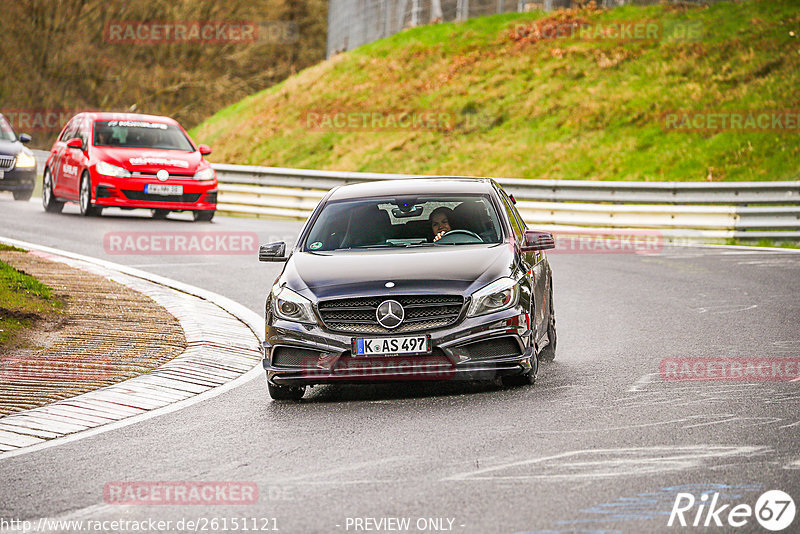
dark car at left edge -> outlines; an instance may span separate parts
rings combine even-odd
[[[23,133],[18,136],[6,118],[0,113],[0,191],[8,191],[12,192],[15,200],[26,201],[31,198],[35,185],[37,166],[34,156],[31,150],[23,145],[31,142],[31,137]]]

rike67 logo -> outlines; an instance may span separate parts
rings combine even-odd
[[[692,493],[678,493],[668,520],[668,526],[695,527],[715,527],[738,528],[748,525],[755,519],[760,526],[767,530],[776,532],[786,529],[793,523],[796,513],[795,504],[791,496],[781,490],[771,490],[762,494],[757,500],[754,507],[744,503],[733,506],[729,504],[719,505],[719,492],[709,493],[703,493],[698,499]]]

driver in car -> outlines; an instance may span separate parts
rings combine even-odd
[[[107,146],[111,139],[111,132],[106,129],[100,129],[96,132],[95,141],[95,145],[100,146]]]
[[[435,209],[430,215],[429,220],[434,237],[432,242],[436,242],[448,232],[452,230],[450,222],[452,220],[453,210],[443,206]]]

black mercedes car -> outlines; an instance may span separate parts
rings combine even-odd
[[[391,180],[343,186],[331,190],[313,211],[287,258],[285,242],[260,246],[259,260],[287,262],[266,301],[266,337],[263,360],[270,396],[277,400],[300,400],[309,384],[425,380],[500,380],[509,386],[534,383],[540,361],[555,358],[556,336],[551,270],[544,250],[554,248],[552,234],[527,229],[510,196],[491,179],[438,178],[434,179]]]
[[[31,198],[35,186],[36,174],[36,161],[31,151],[23,145],[31,141],[31,137],[26,134],[17,135],[4,116],[0,113],[0,191],[12,191],[15,200],[27,201]]]

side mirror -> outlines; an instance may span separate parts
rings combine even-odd
[[[83,148],[83,141],[79,138],[73,138],[68,141],[66,145],[68,148],[82,150]]]
[[[286,244],[283,242],[278,242],[265,245],[260,245],[259,250],[259,261],[264,262],[280,262],[288,260],[285,256],[286,248]]]
[[[524,243],[521,248],[521,252],[533,252],[555,248],[555,243],[553,235],[549,232],[530,230],[525,230]]]
[[[31,136],[25,133],[23,133],[19,135],[19,141],[24,144],[28,143],[32,140]]]
[[[202,156],[206,156],[211,154],[212,152],[211,148],[208,145],[202,144],[198,146],[198,150]]]

